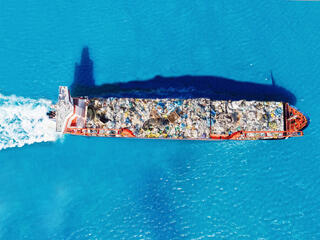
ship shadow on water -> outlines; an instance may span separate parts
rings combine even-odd
[[[71,92],[72,96],[106,97],[122,97],[145,98],[197,98],[202,97],[217,100],[239,100],[243,99],[247,100],[268,101],[278,101],[287,102],[293,105],[296,103],[296,97],[288,90],[275,84],[272,74],[271,75],[272,84],[262,84],[238,81],[226,78],[214,76],[193,76],[189,75],[174,77],[169,77],[155,76],[154,78],[146,80],[136,80],[125,82],[103,84],[99,86],[95,85],[93,70],[93,61],[90,59],[88,47],[82,49],[81,62],[75,66],[74,79],[71,88]]]

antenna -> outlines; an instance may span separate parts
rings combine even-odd
[[[273,75],[272,70],[270,70],[270,75],[272,82],[272,86],[276,86],[276,85]]]

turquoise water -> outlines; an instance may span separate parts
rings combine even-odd
[[[0,239],[254,239],[320,239],[320,167],[319,160],[320,70],[319,66],[320,52],[320,2],[263,1],[163,1],[155,2],[138,1],[31,1],[3,0],[0,4],[0,127],[8,132],[1,137],[0,169]],[[44,114],[51,101],[56,101],[58,85],[72,85],[74,65],[78,60],[83,45],[89,45],[97,84],[129,81],[135,79],[149,79],[155,76],[211,75],[258,83],[270,83],[270,69],[278,85],[285,87],[297,97],[296,106],[310,117],[311,122],[305,133],[305,137],[283,141],[209,142],[115,139],[57,136],[52,132]],[[41,133],[41,126],[48,129],[49,135]],[[19,147],[12,147],[34,142],[43,142]]]

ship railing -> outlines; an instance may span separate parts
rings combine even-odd
[[[242,136],[245,138],[264,138],[262,139],[273,138],[271,139],[277,138],[296,137],[304,136],[302,131],[296,131],[292,132],[288,131],[243,131],[241,135]]]
[[[65,133],[76,135],[93,136],[101,136],[120,137],[118,136],[127,137],[135,137],[135,135],[129,130],[125,128],[117,129],[97,128],[84,128],[70,127],[66,129]]]
[[[303,132],[301,131],[238,131],[228,135],[223,135],[211,134],[210,137],[211,139],[220,140],[225,140],[229,139],[234,140],[247,140],[268,139],[281,139],[291,137],[299,137],[303,136]]]
[[[224,135],[210,134],[210,138],[214,140],[248,140],[269,139],[281,139],[291,137],[299,137],[303,136],[303,131],[238,131],[228,135]],[[66,129],[65,133],[77,135],[92,136],[115,136],[113,137],[126,136],[122,133],[123,129],[117,129],[95,128],[73,128],[71,127]]]
[[[114,129],[96,128],[75,128],[69,127],[71,128],[67,128],[65,132],[66,133],[77,135],[92,136],[121,136],[120,129]]]

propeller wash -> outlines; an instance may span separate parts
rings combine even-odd
[[[51,120],[47,114],[48,110],[50,109],[51,101],[43,99],[36,100],[22,97],[18,97],[14,95],[10,96],[5,96],[0,93],[0,150],[15,147],[21,147],[28,144],[43,142],[55,141],[59,138],[60,134],[56,132],[56,124]]]

